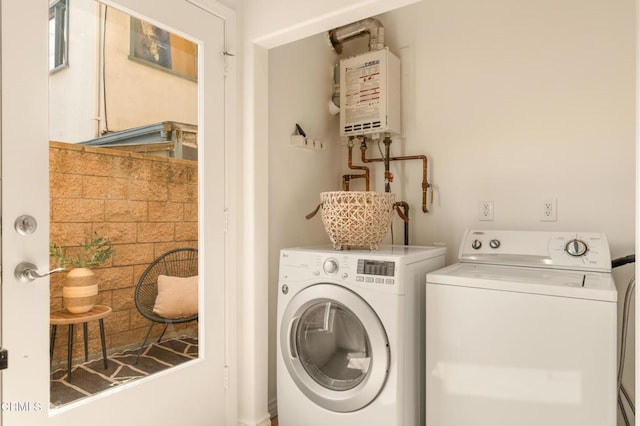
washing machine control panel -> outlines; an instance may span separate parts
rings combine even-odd
[[[301,288],[318,284],[333,284],[357,291],[366,291],[369,295],[378,294],[401,295],[414,291],[408,287],[423,280],[427,270],[433,270],[443,267],[446,249],[442,247],[410,246],[385,246],[374,252],[367,249],[335,250],[330,246],[293,248],[281,250],[278,278],[279,287],[278,292],[281,297],[289,297],[298,293]]]
[[[611,270],[611,262],[609,246],[606,235],[601,233],[579,232],[514,231],[486,230],[468,230],[463,238],[458,257],[460,261],[504,265],[525,266],[607,272]]]
[[[338,256],[328,257],[318,257],[316,265],[319,267],[313,272],[317,276],[323,275],[329,277],[359,284],[368,285],[384,284],[385,285],[394,285],[396,281],[397,266],[395,261],[369,258],[356,256]]]
[[[401,272],[397,262],[392,258],[385,258],[381,256],[369,256],[363,253],[336,252],[329,254],[314,254],[302,251],[294,251],[284,250],[281,255],[279,281],[295,281],[308,278],[337,280],[345,284],[354,284],[368,287],[380,284],[385,285],[376,287],[381,290],[395,292],[396,283],[399,285],[399,279]],[[289,291],[282,289],[284,294]]]

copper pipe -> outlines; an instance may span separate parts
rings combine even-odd
[[[390,154],[390,147],[392,140],[387,134],[384,139],[385,151],[383,160],[384,164],[384,172],[385,192],[391,192],[390,186],[392,178],[390,170],[390,160],[389,162]]]
[[[342,176],[343,181],[342,186],[344,191],[349,191],[350,180],[352,179],[363,178],[367,179],[367,183],[366,188],[367,192],[369,189],[368,180],[367,176],[363,174],[359,175],[350,174],[346,174]]]
[[[365,174],[360,174],[356,175],[350,174],[343,175],[343,189],[347,191],[349,190],[349,182],[351,179],[364,178],[365,182],[366,191],[370,190],[369,168],[365,166],[357,166],[353,164],[353,152],[352,154],[353,146],[353,142],[350,138],[348,145],[348,167],[353,170],[363,170]]]
[[[415,156],[411,156],[391,157],[386,159],[389,161],[420,160],[424,161],[423,162],[423,168],[422,191],[422,210],[425,214],[429,212],[427,205],[427,192],[429,187],[432,185],[428,183],[427,177],[427,173],[428,161],[426,155],[413,155]],[[386,160],[383,158],[374,158],[366,159],[366,152],[367,148],[366,143],[362,142],[361,147],[360,146],[361,152],[362,163],[379,162],[383,162]]]
[[[343,175],[342,180],[342,190],[345,191],[349,191],[349,187],[350,175]]]

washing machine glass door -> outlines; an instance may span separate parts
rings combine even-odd
[[[331,411],[348,412],[361,409],[375,399],[385,384],[389,363],[388,341],[384,328],[374,311],[363,299],[353,292],[338,285],[318,284],[307,288],[293,298],[287,307],[281,327],[281,347],[289,373],[301,390],[314,402]]]

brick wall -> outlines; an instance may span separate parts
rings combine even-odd
[[[107,349],[112,352],[141,344],[150,323],[137,312],[134,301],[134,288],[142,272],[156,257],[170,249],[181,247],[197,247],[197,163],[192,161],[159,157],[122,151],[55,142],[50,142],[50,242],[70,250],[95,232],[113,242],[114,254],[108,262],[94,269],[99,281],[98,303],[112,307],[113,313],[105,319]],[[62,309],[62,285],[64,273],[51,276],[51,310]],[[54,362],[66,360],[66,330],[62,327],[58,332]],[[99,333],[96,321],[89,324],[90,353],[97,354],[100,350]],[[74,357],[82,353],[81,327],[76,327]],[[154,329],[156,338],[163,328],[157,325]]]

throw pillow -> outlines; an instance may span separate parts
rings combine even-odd
[[[158,293],[153,310],[153,312],[166,318],[176,319],[188,317],[198,313],[198,275],[184,278],[172,276],[158,275]]]

